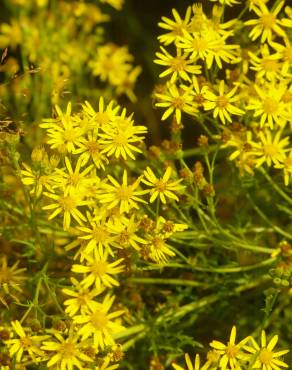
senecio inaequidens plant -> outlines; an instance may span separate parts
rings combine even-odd
[[[0,369],[113,370],[117,368],[133,370],[253,370],[278,370],[289,367],[292,326],[292,220],[291,204],[292,149],[291,145],[292,87],[292,8],[284,0],[212,0],[187,6],[183,16],[174,8],[170,18],[162,16],[155,63],[159,65],[161,82],[154,87],[152,98],[162,121],[169,121],[170,137],[158,146],[147,146],[145,140],[149,130],[146,125],[136,123],[131,112],[116,100],[122,94],[139,106],[133,90],[142,67],[133,67],[133,58],[127,48],[104,42],[102,22],[110,22],[110,17],[100,11],[107,5],[123,12],[123,0],[104,0],[95,2],[31,1],[13,0],[8,7],[12,14],[10,22],[0,25],[0,46],[16,51],[14,56],[2,54],[1,71],[9,74],[13,68],[24,68],[23,79],[16,77],[2,88],[3,101],[8,111],[20,104],[18,93],[26,85],[32,90],[31,100],[22,103],[28,110],[39,104],[34,132],[38,144],[24,138],[33,129],[24,121],[21,129],[13,127],[8,119],[1,121],[0,142],[1,177],[0,276]],[[46,83],[46,75],[34,78],[39,68],[24,70],[30,62],[51,73],[52,83]],[[61,109],[65,84],[78,96]],[[98,95],[84,81],[88,75],[99,79]],[[28,40],[42,41],[50,34],[56,41],[54,45],[41,42],[39,49]],[[46,111],[45,104],[54,106],[51,118],[38,117]],[[59,10],[63,24],[56,30]],[[198,136],[197,144],[189,144],[189,138]],[[85,49],[84,43],[96,47]],[[43,91],[43,100],[37,95]],[[30,160],[27,151],[31,146]]]

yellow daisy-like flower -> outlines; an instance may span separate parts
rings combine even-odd
[[[47,191],[51,189],[52,182],[52,178],[50,175],[42,174],[38,173],[31,168],[31,167],[24,163],[21,163],[25,170],[21,170],[21,180],[24,185],[29,186],[33,186],[31,190],[30,189],[30,194],[36,197],[37,199],[42,194],[44,187]]]
[[[174,18],[174,20],[170,19],[166,17],[162,17],[162,22],[158,22],[158,26],[168,31],[167,33],[158,37],[159,41],[164,44],[168,45],[172,43],[176,43],[183,35],[183,31],[186,30],[190,21],[191,15],[192,12],[191,7],[188,7],[184,18],[181,18],[177,11],[174,9],[172,9],[172,14]]]
[[[140,250],[141,246],[139,245],[148,243],[144,239],[137,235],[137,233],[139,230],[139,224],[136,219],[134,214],[129,219],[124,217],[120,220],[116,220],[110,223],[109,224],[109,228],[114,235],[116,236],[113,244],[117,248],[125,248],[132,247],[137,250]]]
[[[111,346],[115,344],[113,337],[114,334],[121,332],[124,328],[121,324],[117,322],[116,318],[121,316],[124,312],[123,310],[119,310],[114,312],[108,313],[114,301],[114,296],[110,297],[108,294],[102,303],[100,303],[98,309],[90,309],[86,314],[80,315],[76,315],[73,319],[76,324],[80,325],[80,330],[79,328],[78,333],[82,338],[82,340],[93,337],[93,342],[96,349],[103,349],[107,346]]]
[[[227,119],[228,122],[233,122],[229,114],[239,115],[239,116],[244,114],[244,111],[240,109],[231,103],[238,101],[239,97],[235,95],[238,87],[236,86],[231,90],[227,93],[225,93],[225,83],[223,79],[219,85],[219,95],[216,95],[208,89],[204,89],[203,95],[206,100],[203,105],[205,110],[213,110],[213,117],[215,118],[219,117],[223,124],[225,124]]]
[[[285,31],[280,27],[281,21],[277,17],[285,3],[285,1],[280,1],[277,5],[271,12],[264,2],[260,1],[258,3],[258,7],[253,7],[253,11],[258,15],[259,19],[252,19],[245,22],[245,25],[249,26],[253,26],[253,28],[250,32],[249,35],[253,41],[260,37],[261,37],[261,43],[264,43],[265,41],[272,42],[273,33],[284,38],[287,37]]]
[[[121,185],[110,175],[108,175],[108,179],[110,180],[111,184],[104,184],[104,188],[102,193],[98,197],[101,203],[107,204],[107,208],[111,209],[117,206],[119,206],[121,213],[128,212],[132,208],[139,208],[137,202],[144,203],[148,203],[139,197],[139,195],[142,195],[148,192],[147,190],[136,190],[138,187],[142,178],[141,176],[132,184],[128,186],[127,172],[128,171],[124,170],[122,183]]]
[[[289,350],[283,350],[276,352],[273,351],[278,341],[278,335],[273,336],[269,343],[267,345],[267,341],[264,329],[261,334],[261,348],[253,338],[252,339],[253,347],[249,346],[245,346],[246,350],[254,355],[256,355],[256,359],[254,365],[253,363],[252,369],[273,370],[280,370],[280,367],[288,368],[290,366],[278,358],[282,356],[289,352]]]
[[[284,182],[286,186],[288,186],[292,175],[292,150],[290,150],[289,155],[282,159],[280,163],[275,165],[275,168],[283,169],[284,178]]]
[[[27,359],[27,355],[36,363],[41,361],[45,356],[45,354],[40,348],[40,344],[42,340],[43,340],[49,337],[47,335],[41,336],[32,336],[27,334],[22,326],[18,320],[10,322],[14,331],[20,338],[15,338],[6,340],[5,343],[9,349],[10,356],[15,356],[16,362],[20,363],[24,354]]]
[[[182,179],[174,181],[169,181],[172,173],[172,169],[169,165],[166,170],[164,174],[161,178],[157,178],[149,166],[144,172],[145,179],[141,179],[143,183],[151,187],[150,194],[150,203],[153,203],[158,196],[163,204],[166,204],[166,197],[178,201],[177,195],[173,192],[182,190],[183,186],[178,184],[182,181]]]
[[[81,285],[81,283],[74,278],[70,278],[74,290],[66,288],[62,289],[62,292],[66,295],[73,297],[64,301],[64,306],[66,306],[65,311],[70,317],[75,316],[79,312],[83,314],[90,308],[95,308],[99,304],[93,299],[97,296],[102,292],[102,290],[94,289],[90,290]]]
[[[137,148],[137,144],[143,142],[144,136],[139,136],[147,133],[147,127],[139,125],[141,126],[134,125],[134,121],[132,119],[132,115],[126,118],[126,110],[124,109],[121,116],[117,117],[111,121],[111,123],[102,127],[102,133],[99,133],[99,143],[103,145],[103,149],[100,153],[105,153],[108,157],[113,155],[117,158],[123,157],[126,160],[129,156],[131,159],[135,159],[134,152],[141,153],[142,151],[141,149]]]
[[[284,84],[278,84],[271,83],[261,86],[255,84],[254,88],[258,96],[250,99],[250,103],[246,106],[248,110],[254,110],[254,117],[261,117],[259,122],[261,127],[267,126],[273,129],[275,122],[280,128],[284,128],[286,123],[289,118],[289,113],[288,109],[289,105],[283,101],[283,97],[287,89]]]
[[[26,268],[18,268],[19,262],[21,261],[16,261],[12,266],[8,266],[7,256],[5,255],[0,258],[0,289],[3,289],[6,294],[11,294],[10,290],[11,288],[20,292],[22,291],[21,286],[23,282],[26,278],[23,274],[26,270]],[[0,301],[4,303],[4,299],[3,299],[0,294]]]
[[[154,60],[155,63],[163,66],[169,67],[158,76],[162,78],[166,76],[171,75],[170,82],[173,83],[179,78],[187,81],[191,81],[189,74],[192,75],[201,74],[201,66],[195,64],[194,60],[188,58],[188,53],[182,53],[182,50],[179,48],[177,48],[177,55],[174,57],[169,53],[162,47],[160,47],[161,51],[156,53],[156,57],[159,58]]]
[[[85,368],[84,364],[90,363],[94,360],[84,353],[84,343],[80,342],[80,338],[77,336],[76,332],[73,331],[73,327],[70,327],[68,337],[64,338],[64,336],[56,330],[51,330],[52,336],[50,340],[44,341],[41,348],[49,354],[49,361],[46,363],[49,368],[53,366],[63,370],[71,370],[76,367],[81,370]]]
[[[82,110],[86,117],[87,116],[92,123],[92,129],[102,127],[106,125],[117,116],[118,112],[121,109],[118,105],[114,107],[114,101],[110,101],[110,103],[105,106],[104,98],[101,96],[98,103],[98,111],[95,111],[89,102],[87,101],[86,100],[84,104],[82,104]]]
[[[93,369],[98,370],[114,370],[118,368],[119,366],[119,364],[114,364],[110,365],[110,361],[111,361],[110,357],[106,357],[105,360],[104,358],[102,364],[98,365]]]
[[[200,366],[200,358],[199,354],[196,354],[193,364],[191,360],[189,354],[186,353],[185,356],[185,360],[187,367],[186,369],[178,365],[173,363],[172,366],[175,370],[206,370],[208,367],[205,365],[201,367]]]
[[[56,201],[53,203],[43,207],[44,210],[53,210],[53,212],[48,219],[50,220],[54,218],[61,213],[63,213],[63,226],[64,230],[69,230],[71,222],[71,216],[75,219],[79,225],[82,225],[82,221],[86,221],[85,217],[78,209],[78,207],[90,204],[90,201],[80,200],[80,196],[75,193],[71,193],[70,195],[62,194],[57,195],[53,193],[44,192],[44,195]]]
[[[71,103],[68,103],[67,108],[65,113],[56,105],[57,118],[53,119],[45,119],[41,125],[40,123],[40,127],[47,129],[47,134],[49,138],[48,143],[52,149],[57,149],[59,152],[64,153],[68,152],[69,153],[76,149],[76,145],[79,143],[84,131],[80,126],[76,124],[71,114]]]
[[[87,138],[83,137],[81,138],[80,143],[77,143],[78,148],[72,153],[79,155],[79,159],[81,163],[81,166],[85,166],[91,158],[96,168],[106,170],[104,165],[109,163],[107,157],[102,152],[103,147],[98,141],[98,130],[96,129],[87,133]]]
[[[265,78],[270,81],[274,81],[275,79],[279,79],[284,76],[283,62],[281,60],[281,54],[279,53],[270,54],[267,44],[263,44],[265,45],[260,49],[261,57],[251,52],[249,52],[250,61],[251,65],[250,69],[256,71],[256,78],[258,79]]]
[[[174,113],[177,123],[180,124],[181,122],[181,117],[182,111],[190,115],[197,115],[197,109],[196,104],[194,101],[193,93],[191,88],[186,86],[182,85],[178,88],[175,84],[168,83],[166,86],[167,88],[165,93],[161,94],[159,93],[155,94],[159,101],[155,104],[157,107],[161,107],[166,108],[166,110],[163,115],[161,119],[166,120],[170,115]]]
[[[71,271],[75,273],[79,273],[86,274],[86,277],[81,281],[81,285],[85,288],[89,288],[94,284],[97,290],[99,290],[104,286],[109,288],[113,286],[119,286],[119,282],[112,277],[111,275],[120,273],[124,270],[124,266],[119,265],[123,260],[123,258],[117,260],[111,263],[107,261],[108,257],[108,253],[106,252],[95,250],[93,255],[84,254],[84,258],[86,262],[86,265],[73,264]]]
[[[86,188],[87,184],[91,181],[88,175],[91,170],[92,170],[94,166],[90,165],[84,169],[80,173],[82,159],[79,157],[74,170],[73,170],[71,162],[68,157],[65,157],[65,161],[66,169],[62,169],[56,168],[54,176],[54,181],[58,187],[64,191],[64,195],[70,195],[76,193],[82,194],[86,193]]]
[[[233,369],[241,370],[240,361],[242,360],[246,360],[246,355],[241,350],[243,347],[251,338],[249,337],[244,338],[243,340],[236,344],[236,328],[237,327],[233,326],[231,331],[230,338],[227,345],[216,340],[213,340],[209,345],[216,350],[221,356],[219,365],[222,370],[226,370],[228,365]]]
[[[155,262],[159,264],[167,263],[168,259],[175,256],[175,253],[167,243],[167,239],[165,235],[161,233],[156,233],[158,234],[150,235],[149,238],[149,243],[147,246],[149,250],[149,257]]]
[[[93,250],[98,250],[102,253],[103,250],[107,250],[111,256],[113,254],[111,248],[114,244],[115,238],[111,231],[107,221],[103,218],[99,220],[95,219],[89,219],[90,226],[78,227],[78,229],[83,233],[78,238],[85,241],[88,241],[87,245],[82,248],[82,252],[85,254],[90,254]]]
[[[278,130],[273,138],[271,131],[267,130],[265,133],[261,132],[259,133],[260,143],[253,142],[254,149],[253,154],[260,157],[255,161],[256,167],[260,167],[265,161],[269,167],[272,163],[277,165],[285,160],[285,153],[288,149],[284,149],[289,143],[289,137],[285,137],[281,139],[282,132]]]

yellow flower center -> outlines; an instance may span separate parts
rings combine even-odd
[[[108,324],[108,320],[106,314],[100,311],[96,311],[96,312],[92,314],[90,320],[92,324],[96,329],[101,330],[106,328]]]
[[[97,227],[93,229],[92,234],[93,240],[94,238],[96,242],[103,242],[107,239],[108,235],[108,233],[104,227]]]
[[[159,180],[155,183],[155,189],[159,192],[165,192],[163,191],[167,190],[167,182],[166,182],[161,179]]]
[[[81,291],[78,296],[77,299],[80,305],[83,306],[81,305],[86,305],[89,299],[89,297],[88,290],[84,291]]]
[[[200,39],[195,39],[194,38],[193,43],[192,45],[194,50],[198,52],[203,52],[207,50],[208,48],[208,44],[207,40],[203,39],[204,38],[198,38]]]
[[[91,141],[87,142],[85,146],[87,150],[91,155],[99,152],[99,144],[95,141]]]
[[[64,140],[70,142],[74,142],[72,141],[76,140],[77,136],[76,130],[73,128],[69,129],[66,129],[64,132]]]
[[[72,197],[68,196],[64,196],[59,199],[59,203],[63,211],[69,211],[69,212],[76,208],[76,203],[74,199]]]
[[[33,344],[32,339],[30,337],[26,336],[22,338],[20,338],[20,340],[21,346],[26,349],[27,348],[31,347]]]
[[[107,124],[109,121],[109,117],[107,113],[105,112],[97,112],[95,116],[95,119],[98,124],[98,126],[101,126]]]
[[[262,68],[267,72],[277,72],[279,68],[279,66],[278,62],[272,59],[266,58],[262,61]]]
[[[155,248],[159,250],[161,250],[163,248],[164,244],[164,243],[163,239],[162,239],[158,237],[154,237],[152,240],[152,243]]]
[[[115,135],[113,140],[114,144],[116,144],[118,146],[124,146],[128,144],[128,137],[126,133],[121,131],[119,131],[117,135]]]
[[[227,97],[223,96],[220,96],[218,97],[216,102],[218,107],[221,108],[226,108],[229,103],[229,101]]]
[[[75,187],[77,186],[79,181],[80,181],[80,174],[76,173],[73,173],[68,176],[68,184]]]
[[[124,244],[128,243],[130,239],[130,237],[129,233],[125,230],[121,232],[119,236],[119,243]]]
[[[96,261],[91,267],[91,271],[96,277],[100,277],[107,273],[107,269],[108,263],[101,261]]]
[[[278,154],[278,149],[275,145],[271,144],[266,144],[268,145],[264,145],[264,152],[266,156],[268,156],[272,157]]]
[[[275,22],[276,19],[274,15],[270,13],[266,14],[263,14],[261,18],[262,25],[266,28],[270,29],[274,26]]]
[[[259,360],[262,364],[267,365],[271,365],[273,360],[273,353],[267,349],[265,347],[261,352],[259,356]]]
[[[126,185],[121,185],[117,192],[117,197],[121,200],[127,201],[128,200],[132,197],[133,192],[131,188],[132,187],[124,186]]]
[[[263,103],[263,109],[266,114],[270,114],[272,115],[276,113],[278,109],[279,104],[274,98],[270,97],[268,98],[266,98]]]
[[[170,62],[170,65],[173,71],[183,71],[185,69],[186,65],[186,60],[181,57],[175,57],[177,58],[173,58]]]
[[[185,103],[184,99],[180,97],[177,97],[173,99],[172,104],[176,109],[183,109],[183,107]]]
[[[226,354],[228,357],[229,358],[236,358],[236,357],[238,354],[239,350],[237,346],[235,345],[228,344],[225,350]]]
[[[60,347],[60,351],[59,349],[60,354],[63,359],[68,359],[74,357],[75,357],[76,353],[75,344],[70,342],[65,342],[67,343],[63,343]]]

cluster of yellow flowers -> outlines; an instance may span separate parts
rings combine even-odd
[[[114,89],[115,96],[126,94],[130,99],[135,100],[133,89],[140,71],[140,67],[133,67],[133,56],[128,52],[126,47],[121,47],[104,42],[104,24],[110,21],[110,16],[103,11],[108,7],[100,3],[108,3],[120,11],[123,0],[100,1],[96,4],[88,2],[72,1],[58,1],[51,3],[47,1],[11,1],[10,7],[19,9],[9,22],[0,24],[0,49],[6,49],[5,63],[0,63],[0,72],[4,72],[7,80],[12,81],[8,84],[2,84],[0,90],[3,102],[8,101],[11,88],[13,89],[13,97],[16,105],[21,106],[26,114],[29,106],[33,108],[33,116],[39,118],[46,114],[50,105],[58,104],[64,95],[73,92],[85,97],[89,95],[90,87],[83,87],[85,80],[90,81],[99,95],[102,90],[104,95],[111,95]],[[41,95],[43,103],[39,104],[36,99]],[[106,90],[103,84],[106,79],[109,83]],[[19,51],[22,58],[16,58]],[[99,81],[95,76],[100,77]]]
[[[15,356],[17,364],[48,362],[47,366],[59,369],[86,368],[97,358],[103,364],[94,369],[115,369],[119,364],[112,364],[118,347],[115,342],[115,336],[124,330],[121,319],[125,312],[123,308],[112,310],[115,298],[111,289],[120,285],[115,276],[125,270],[124,257],[120,257],[127,251],[134,258],[140,257],[161,265],[176,254],[173,249],[167,242],[174,233],[184,230],[187,226],[166,219],[160,215],[159,204],[179,201],[176,193],[182,190],[181,180],[171,179],[176,172],[169,166],[161,177],[157,177],[149,166],[142,170],[130,164],[136,159],[136,153],[143,153],[143,139],[147,130],[145,126],[135,125],[132,116],[112,101],[107,106],[101,96],[97,111],[87,102],[82,104],[80,112],[73,113],[69,102],[65,113],[57,105],[55,118],[42,120],[41,127],[47,130],[47,143],[51,150],[55,150],[55,154],[48,154],[44,147],[37,147],[32,153],[33,166],[24,163],[21,172],[22,182],[30,188],[30,194],[35,203],[46,199],[46,204],[41,208],[49,212],[49,219],[63,220],[60,226],[72,240],[63,249],[74,262],[71,269],[72,275],[68,277],[68,285],[61,289],[63,296],[64,314],[69,324],[60,331],[56,328],[43,330],[42,335],[36,335],[27,327],[23,327],[19,321],[12,321],[11,328],[5,328],[11,333],[5,342],[11,356]],[[157,206],[152,211],[151,204],[155,202]],[[17,273],[23,272],[15,270],[14,274],[17,282]],[[72,256],[70,250],[78,248]],[[106,350],[108,356],[101,355]]]
[[[157,53],[155,62],[165,68],[160,77],[168,76],[168,80],[155,94],[156,106],[165,108],[162,121],[174,113],[174,120],[180,125],[182,112],[192,116],[194,121],[205,125],[205,130],[216,140],[220,139],[222,148],[230,147],[233,151],[229,158],[235,161],[241,172],[253,173],[253,169],[266,165],[283,171],[285,185],[288,185],[292,174],[292,152],[289,137],[292,109],[291,79],[292,49],[289,32],[292,26],[292,9],[288,6],[284,7],[286,1],[269,2],[262,0],[246,1],[239,17],[225,21],[226,6],[236,6],[238,1],[221,1],[220,5],[214,4],[210,18],[205,12],[201,4],[196,4],[188,8],[183,18],[173,9],[173,19],[163,17],[159,26],[168,32],[159,37],[161,51]],[[248,11],[257,17],[245,21],[241,20]],[[168,52],[167,47],[172,47]]]
[[[227,345],[214,339],[210,344],[211,349],[207,354],[206,362],[201,367],[200,362],[200,357],[197,353],[193,364],[188,353],[185,354],[186,369],[174,363],[172,366],[176,370],[227,370],[231,369],[242,370],[248,369],[277,370],[281,367],[289,368],[287,364],[281,360],[281,356],[287,354],[290,350],[282,350],[275,353],[274,349],[278,341],[278,336],[276,335],[267,343],[266,334],[264,330],[261,333],[260,346],[251,335],[236,343],[236,327],[233,326]]]

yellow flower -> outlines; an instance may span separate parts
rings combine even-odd
[[[17,298],[10,289],[22,292],[21,286],[26,277],[21,274],[26,271],[26,268],[18,268],[19,261],[15,262],[12,266],[8,266],[7,257],[6,255],[0,258],[1,265],[0,266],[0,301],[6,306],[8,305],[2,296],[2,288],[4,293],[9,295],[17,301],[19,300]]]
[[[273,32],[277,35],[282,37],[286,37],[286,34],[280,26],[281,22],[277,17],[282,8],[286,1],[282,1],[278,3],[274,3],[278,5],[271,11],[270,11],[264,2],[260,1],[259,0],[258,7],[253,7],[253,11],[257,14],[259,18],[246,21],[244,25],[254,26],[252,30],[250,31],[249,35],[253,41],[260,37],[261,37],[261,43],[264,43],[265,41],[272,42]]]
[[[73,286],[73,290],[66,288],[62,289],[63,293],[73,298],[68,299],[63,302],[64,306],[66,306],[65,311],[71,317],[76,315],[80,311],[81,315],[82,314],[86,313],[89,308],[95,308],[99,304],[93,299],[97,296],[102,292],[102,290],[94,289],[90,290],[81,285],[79,281],[74,278],[69,278]]]
[[[247,356],[241,350],[244,346],[251,338],[249,337],[244,338],[243,340],[236,344],[235,342],[236,338],[236,328],[237,327],[233,326],[231,332],[229,341],[226,345],[214,339],[209,345],[216,350],[221,356],[219,365],[222,370],[226,370],[228,365],[233,369],[241,370],[242,369],[240,361],[246,360]]]
[[[81,335],[83,341],[89,338],[93,338],[94,347],[99,350],[99,349],[103,349],[107,346],[111,346],[115,344],[113,337],[113,335],[123,330],[124,328],[121,324],[117,322],[116,318],[122,315],[124,312],[123,310],[119,310],[111,313],[108,312],[110,309],[114,301],[114,296],[110,297],[111,296],[107,295],[102,303],[100,303],[98,309],[90,309],[86,314],[74,316],[73,320],[76,324],[80,325],[80,329],[78,331],[78,335]]]
[[[33,187],[30,191],[30,194],[36,197],[37,199],[42,193],[44,188],[46,188],[46,190],[51,190],[52,181],[52,177],[50,175],[42,174],[38,173],[40,172],[35,171],[29,166],[25,163],[21,163],[25,170],[21,170],[21,180],[24,185],[29,186],[33,185]]]
[[[275,167],[276,168],[283,169],[284,178],[284,182],[286,186],[288,186],[292,175],[292,150],[290,150],[289,155],[282,159],[281,159],[280,163],[276,164]]]
[[[52,335],[49,341],[44,341],[42,347],[41,347],[44,351],[49,352],[49,361],[46,363],[49,368],[53,366],[58,366],[58,369],[67,370],[71,370],[76,367],[81,370],[85,368],[84,365],[88,363],[93,361],[93,359],[84,353],[84,343],[80,342],[80,338],[77,336],[76,332],[73,331],[73,327],[70,327],[68,336],[64,338],[57,330],[51,330]]]
[[[159,264],[167,263],[169,257],[174,257],[175,255],[174,251],[172,250],[170,245],[167,244],[166,240],[167,240],[165,235],[161,233],[155,233],[154,235],[150,234],[148,240],[149,244],[147,246],[149,250],[149,257],[155,262]]]
[[[155,201],[158,196],[163,204],[166,204],[166,197],[177,201],[179,200],[174,191],[181,191],[184,187],[178,184],[182,181],[182,179],[174,181],[169,181],[172,173],[172,169],[169,165],[166,170],[164,174],[161,178],[157,178],[149,166],[144,172],[144,175],[146,179],[142,179],[142,182],[152,188],[150,191],[150,203]]]
[[[182,50],[179,48],[177,48],[177,55],[174,57],[170,54],[162,47],[160,47],[162,53],[160,52],[156,53],[156,57],[160,59],[154,59],[154,62],[160,65],[168,67],[168,68],[158,76],[162,78],[166,76],[171,75],[170,82],[173,83],[179,78],[187,81],[191,81],[189,74],[193,75],[201,73],[201,66],[195,64],[195,60],[189,59],[188,57],[188,53],[183,53],[182,55]]]
[[[181,18],[177,11],[174,9],[172,9],[172,14],[174,18],[174,20],[170,19],[166,17],[162,17],[162,22],[158,22],[158,26],[168,31],[167,33],[158,37],[159,41],[164,44],[168,45],[172,43],[176,43],[183,35],[183,31],[186,30],[190,21],[191,15],[191,7],[188,7],[184,18]]]
[[[101,153],[105,153],[108,157],[113,155],[117,158],[123,157],[126,160],[129,156],[131,159],[135,159],[133,152],[142,153],[141,149],[137,148],[137,144],[143,142],[144,136],[137,136],[142,135],[147,132],[147,128],[144,126],[135,126],[133,121],[132,116],[126,117],[126,110],[124,109],[119,117],[114,118],[109,124],[102,127],[102,133],[99,133],[99,143],[103,145],[103,149]]]
[[[256,84],[253,86],[258,96],[251,98],[247,108],[249,110],[254,110],[254,117],[257,117],[261,116],[260,123],[259,121],[261,127],[267,126],[273,129],[275,122],[280,128],[284,128],[286,123],[289,118],[289,113],[288,109],[289,105],[283,101],[283,97],[286,91],[286,86],[283,84],[267,83],[266,85],[260,86]]]
[[[123,260],[123,258],[117,260],[111,263],[107,261],[108,257],[108,253],[105,251],[99,250],[94,250],[93,255],[84,254],[83,256],[87,264],[73,264],[71,271],[75,273],[81,273],[86,275],[81,282],[81,285],[85,288],[89,288],[94,284],[97,290],[99,290],[104,286],[109,288],[113,286],[119,286],[119,282],[110,275],[112,275],[120,273],[124,270],[124,266],[119,265]]]
[[[111,248],[114,244],[115,238],[112,233],[108,224],[104,217],[99,220],[93,219],[89,219],[90,227],[86,226],[82,227],[77,227],[83,234],[78,238],[85,241],[90,241],[82,249],[82,253],[88,254],[97,249],[102,252],[103,250],[107,250],[111,256],[113,254]]]
[[[86,102],[82,105],[82,110],[84,114],[92,123],[92,129],[102,127],[106,125],[117,116],[118,112],[121,108],[117,105],[118,106],[114,107],[114,101],[110,101],[110,102],[105,108],[104,98],[101,96],[99,100],[98,107],[98,111],[96,112],[88,101],[84,101]]]
[[[196,104],[194,101],[193,93],[191,88],[186,86],[182,85],[178,88],[175,84],[168,83],[166,86],[168,90],[162,94],[158,93],[154,95],[160,100],[155,105],[159,107],[167,108],[163,115],[161,119],[166,120],[170,115],[174,113],[177,123],[180,124],[181,122],[181,117],[182,111],[190,115],[197,115],[197,109]]]
[[[220,36],[213,30],[207,29],[200,32],[192,32],[184,31],[183,36],[178,43],[178,46],[184,50],[188,53],[190,53],[190,58],[194,60],[198,59],[207,60],[214,54],[214,48],[220,46],[219,42]]]
[[[121,185],[110,175],[108,175],[108,179],[110,180],[111,184],[104,184],[104,189],[102,193],[98,197],[101,203],[106,203],[109,210],[119,205],[120,211],[121,213],[128,212],[132,208],[139,208],[137,202],[148,203],[139,197],[139,195],[142,195],[148,192],[147,190],[136,190],[140,183],[142,177],[140,176],[132,185],[128,185],[127,175],[127,171],[124,170],[122,183]]]
[[[237,88],[237,85],[231,90],[227,93],[225,93],[225,84],[223,79],[219,85],[219,95],[216,95],[207,88],[204,91],[203,95],[206,100],[203,105],[205,110],[213,110],[213,117],[215,118],[219,117],[223,124],[225,124],[227,119],[228,122],[233,122],[229,114],[239,115],[243,115],[245,112],[234,105],[232,103],[236,102],[239,98],[238,96],[235,96]]]
[[[267,44],[263,44],[265,45],[260,49],[261,57],[259,57],[253,53],[249,52],[251,66],[250,69],[256,71],[256,78],[258,79],[265,78],[270,81],[274,81],[275,79],[279,79],[285,75],[283,65],[281,61],[281,53],[270,54]]]
[[[16,362],[22,362],[22,357],[27,358],[27,354],[30,356],[31,360],[36,363],[43,360],[45,354],[40,348],[40,342],[48,337],[46,335],[42,336],[32,336],[27,334],[22,326],[18,320],[10,322],[14,331],[20,338],[10,339],[5,342],[9,349],[10,356],[15,356]]]
[[[265,133],[261,132],[259,133],[260,143],[253,142],[254,149],[253,154],[260,157],[256,161],[256,167],[260,167],[265,161],[269,167],[272,163],[276,165],[282,162],[285,158],[285,152],[288,151],[284,149],[289,143],[289,137],[285,137],[281,139],[282,131],[278,131],[273,138],[271,131],[267,130]]]
[[[114,364],[110,365],[110,357],[106,357],[103,361],[101,365],[98,365],[93,369],[98,370],[114,370],[118,368],[119,366],[119,364]]]
[[[191,360],[189,354],[186,353],[185,356],[185,361],[187,366],[186,370],[207,370],[208,366],[207,368],[205,364],[203,367],[200,367],[200,358],[199,354],[196,354],[193,364]],[[173,363],[172,365],[175,370],[185,370],[184,368],[178,365]]]
[[[140,244],[144,244],[148,243],[144,239],[137,235],[137,233],[139,230],[139,225],[134,215],[132,215],[130,219],[125,217],[119,220],[115,220],[109,224],[109,228],[116,237],[113,243],[116,248],[127,248],[131,246],[136,250],[140,250]]]
[[[256,356],[256,360],[251,369],[274,370],[280,370],[280,366],[281,367],[289,368],[288,364],[287,364],[277,358],[288,353],[290,350],[283,350],[276,352],[273,351],[278,341],[278,335],[273,336],[269,343],[267,345],[266,335],[264,329],[261,334],[261,348],[253,338],[252,339],[253,347],[249,346],[245,346],[245,349],[252,354]]]
[[[76,149],[76,144],[79,144],[84,131],[76,122],[73,118],[71,114],[71,103],[68,103],[66,113],[63,113],[57,105],[56,108],[57,118],[53,119],[45,119],[39,126],[47,130],[47,134],[49,138],[48,143],[52,149],[57,149],[61,153],[71,152]]]
[[[222,5],[232,6],[236,4],[237,4],[241,3],[237,0],[209,0],[214,2],[218,2]]]
[[[99,169],[101,168],[105,171],[105,167],[104,165],[109,163],[107,157],[101,152],[103,147],[98,141],[98,130],[96,129],[87,133],[87,138],[82,137],[80,141],[77,145],[78,149],[74,150],[72,154],[78,154],[81,166],[85,166],[88,162],[91,159],[96,167]]]
[[[82,221],[86,221],[85,217],[78,209],[78,207],[90,204],[90,201],[81,200],[79,195],[75,193],[71,193],[70,195],[62,194],[57,195],[53,193],[44,192],[44,195],[56,201],[53,203],[43,207],[44,210],[54,210],[52,214],[47,218],[50,220],[54,218],[61,213],[63,213],[63,226],[64,230],[68,230],[70,228],[71,220],[71,216],[76,220],[79,225],[82,225]]]
[[[54,181],[59,189],[60,187],[64,191],[64,195],[70,195],[79,192],[77,193],[86,195],[86,186],[92,181],[87,174],[93,169],[93,164],[88,166],[80,173],[81,163],[82,159],[79,157],[76,164],[74,172],[72,168],[71,162],[68,157],[65,157],[66,170],[56,168],[54,176]]]

